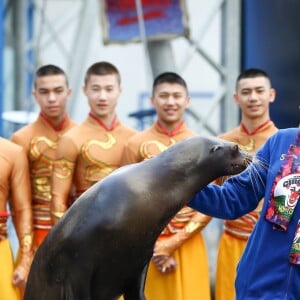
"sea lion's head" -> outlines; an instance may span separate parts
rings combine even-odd
[[[219,170],[220,174],[219,176],[224,176],[235,175],[245,170],[252,160],[252,156],[247,152],[241,149],[236,143],[224,141],[216,138],[210,149],[210,155],[216,156],[212,159],[219,165],[212,165]]]

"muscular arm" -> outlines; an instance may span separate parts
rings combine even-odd
[[[51,215],[54,225],[66,211],[68,208],[68,198],[69,198],[73,182],[73,177],[76,161],[78,155],[78,151],[69,139],[63,137],[58,144],[56,154],[56,159],[54,163],[51,181],[52,187],[51,210]]]
[[[142,161],[140,160],[144,160],[140,157],[138,150],[138,146],[137,145],[133,145],[129,142],[124,148],[122,157],[121,162],[121,166],[135,163]]]
[[[14,165],[11,178],[11,207],[14,224],[19,241],[20,248],[19,251],[19,259],[13,274],[13,284],[19,287],[24,287],[26,282],[33,256],[32,242],[33,234],[33,225],[31,203],[31,197],[30,182],[28,161],[24,151],[23,150],[15,156]]]
[[[184,215],[184,219],[190,219],[185,224],[185,226],[179,230],[174,234],[170,235],[168,238],[158,239],[155,244],[154,253],[152,260],[154,264],[160,272],[164,273],[169,272],[176,271],[177,263],[172,256],[174,252],[181,247],[184,243],[195,235],[199,233],[207,224],[212,218],[203,214],[190,209],[185,208],[180,212],[174,217],[179,219],[182,217],[181,212],[186,211],[183,215]]]
[[[11,138],[11,141],[23,147],[23,150],[24,148],[26,153],[27,153],[29,148],[29,141],[27,141],[27,139],[22,136],[21,136],[17,134],[13,134]]]
[[[170,235],[170,237],[162,240],[158,240],[155,246],[154,252],[154,256],[161,255],[171,256],[175,250],[176,250],[185,242],[196,234],[200,232],[207,224],[210,220],[212,218],[201,213],[191,210],[185,215],[189,218],[189,220],[182,229],[177,231],[176,234]]]

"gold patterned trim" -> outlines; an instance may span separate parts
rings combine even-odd
[[[190,233],[195,232],[195,231],[200,229],[206,226],[207,223],[203,222],[198,222],[190,221],[185,227],[184,229],[186,233]]]
[[[139,150],[140,156],[144,158],[144,159],[148,159],[153,157],[163,152],[171,146],[175,144],[176,142],[177,141],[171,138],[170,137],[169,144],[170,145],[166,145],[161,142],[154,140],[147,141],[142,143],[140,146]],[[153,153],[153,150],[151,150],[151,147],[154,147],[154,149],[157,149],[157,153]]]
[[[51,214],[57,218],[59,219],[63,216],[65,212],[57,212],[51,211]]]
[[[33,238],[33,233],[31,232],[32,233],[27,233],[22,236],[20,240],[20,247],[22,250],[22,252],[28,252],[32,250]]]

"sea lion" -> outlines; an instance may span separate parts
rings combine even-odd
[[[143,162],[123,167],[115,171],[83,193],[50,232],[36,253],[30,272],[25,293],[25,300],[112,300],[117,299],[123,294],[125,300],[144,300],[144,285],[148,263],[152,256],[154,244],[158,236],[174,215],[191,200],[196,192],[218,177],[226,175],[234,175],[244,170],[248,162],[248,155],[241,151],[236,144],[224,141],[216,138],[195,136],[174,145],[159,155]]]

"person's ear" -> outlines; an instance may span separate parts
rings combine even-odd
[[[270,98],[269,102],[272,103],[275,101],[276,95],[276,90],[273,88],[271,88],[270,91]]]

